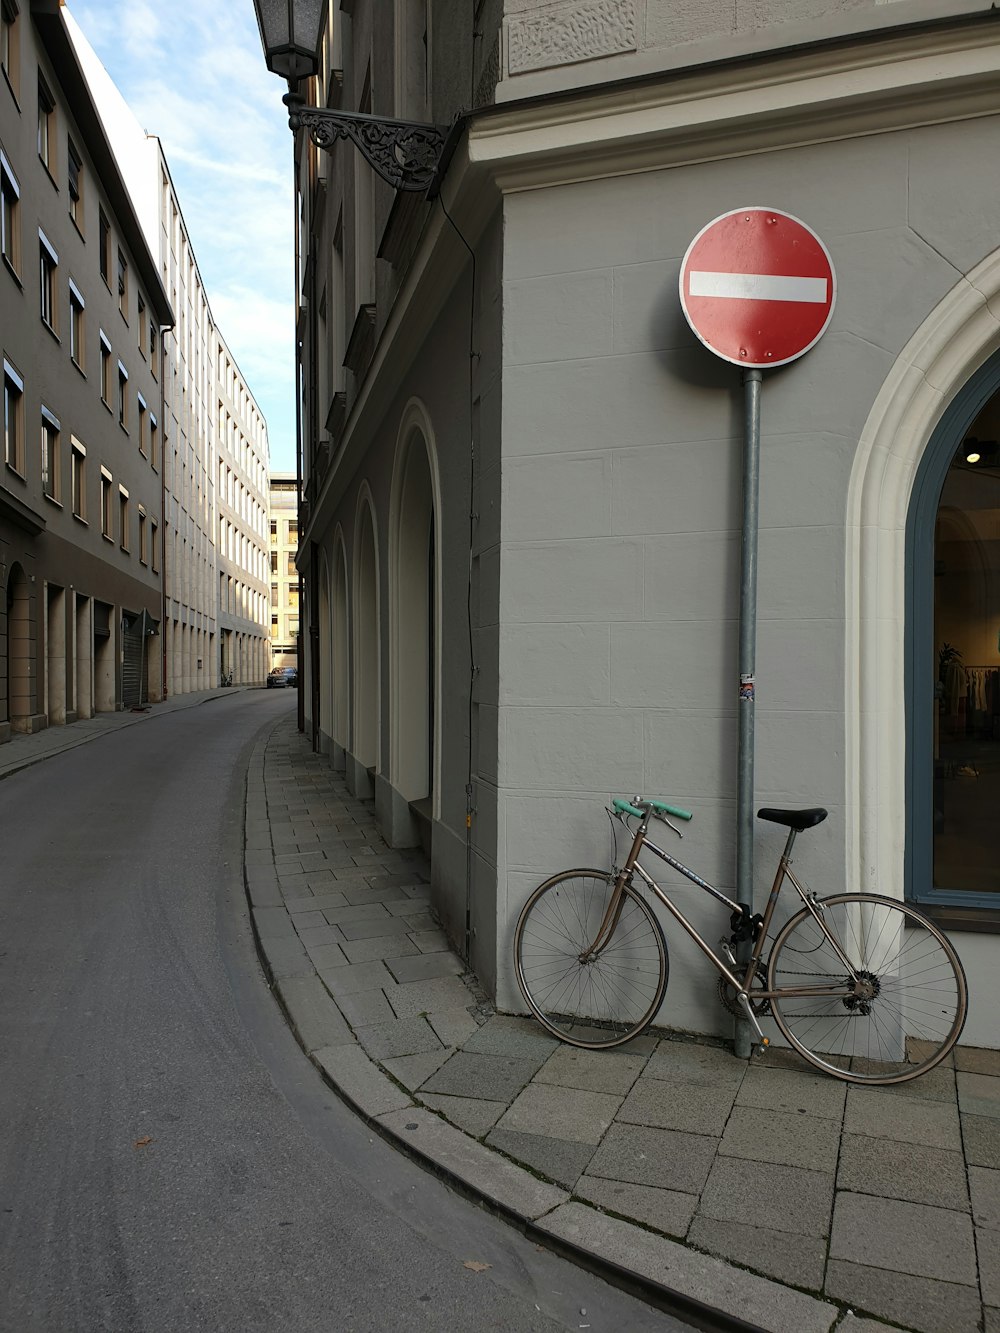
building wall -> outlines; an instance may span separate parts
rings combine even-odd
[[[299,576],[295,566],[298,543],[297,483],[293,473],[272,473],[270,480],[269,509],[269,552],[270,656],[269,667],[298,665],[298,643],[302,610],[299,604]]]
[[[112,203],[125,195],[92,107],[62,86],[62,71],[71,70],[70,49],[58,15],[37,24],[23,5],[13,28],[19,78],[0,80],[0,136],[8,204],[15,200],[13,261],[0,264],[0,338],[18,429],[23,431],[23,463],[5,455],[0,483],[0,686],[0,739],[8,739],[11,729],[30,731],[161,696],[162,461],[157,434],[162,418],[159,358],[160,328],[171,316],[136,219]],[[148,631],[142,645],[140,694],[124,696],[125,626],[145,611]],[[37,116],[39,77],[52,95],[49,167],[38,156]],[[41,253],[51,266],[51,317],[42,319]],[[106,276],[101,274],[101,217],[108,223]],[[78,156],[79,175],[71,192],[69,142]],[[51,455],[47,481],[43,476],[43,438]]]

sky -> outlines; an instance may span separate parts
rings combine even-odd
[[[142,0],[69,0],[70,11],[144,129],[162,142],[213,314],[268,424],[271,471],[295,470],[294,333],[294,235],[292,139],[281,97],[287,85],[265,67],[252,0],[172,0],[168,5]]]

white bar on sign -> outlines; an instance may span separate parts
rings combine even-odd
[[[798,277],[764,274],[690,271],[690,296],[755,300],[786,301],[809,303],[827,303],[828,280],[824,278]]]

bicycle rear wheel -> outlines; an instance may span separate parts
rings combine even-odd
[[[815,1067],[849,1082],[874,1085],[899,1083],[920,1076],[942,1061],[958,1039],[967,1011],[967,986],[961,963],[950,941],[921,913],[901,902],[876,895],[843,894],[816,903],[837,950],[808,907],[790,919],[776,937],[768,965],[768,989],[841,985],[842,991],[836,995],[787,997],[770,1001],[775,1022],[792,1046]]]
[[[599,1050],[627,1042],[648,1024],[660,1006],[667,983],[667,951],[662,931],[648,903],[626,886],[614,930],[604,947],[591,955],[614,890],[615,873],[590,869],[576,869],[559,874],[539,886],[527,901],[516,926],[514,946],[516,977],[529,1009],[550,1032],[572,1046]]]

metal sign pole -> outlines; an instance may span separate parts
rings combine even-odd
[[[739,718],[737,796],[737,900],[753,912],[754,892],[753,866],[754,804],[755,649],[756,643],[760,448],[760,416],[762,373],[761,369],[746,369],[743,373],[744,399],[744,433],[739,651]],[[735,1019],[734,1041],[737,1058],[750,1058],[754,1037],[753,1029],[745,1016]],[[737,946],[737,959],[746,967],[752,953],[753,941],[748,938]]]

